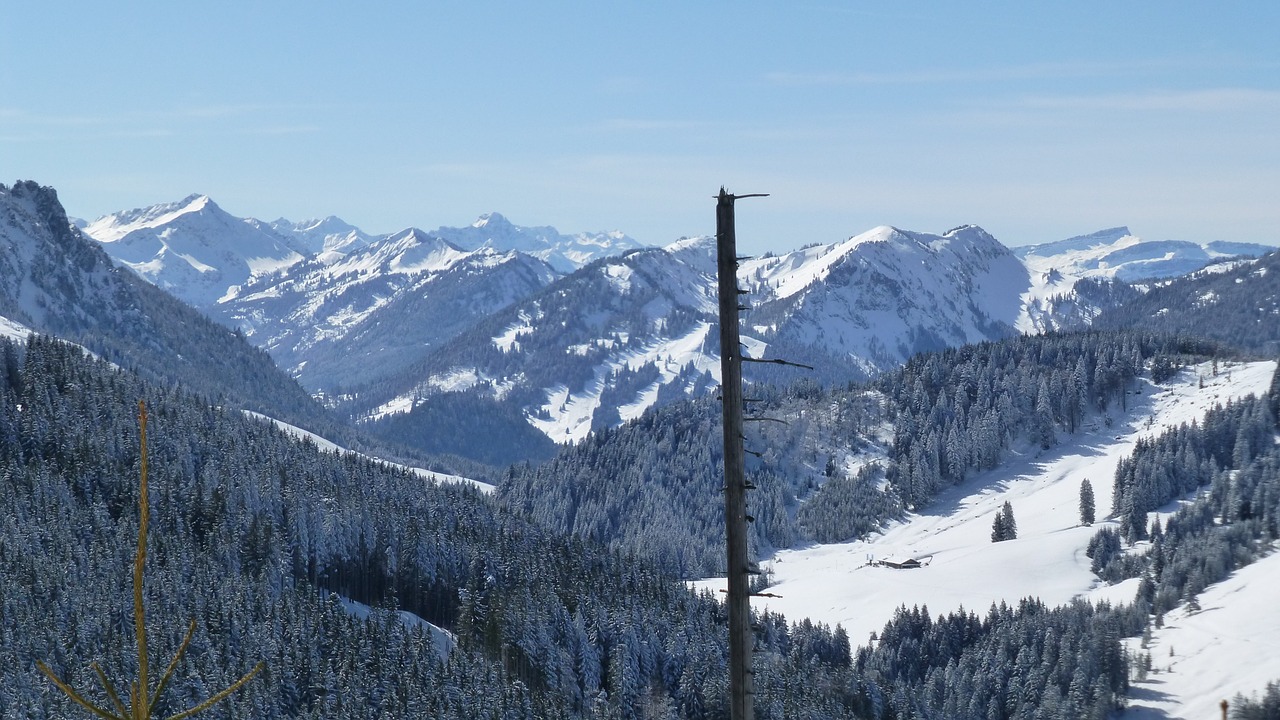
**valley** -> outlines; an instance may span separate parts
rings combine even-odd
[[[235,646],[198,664],[200,677],[219,677],[253,659],[233,638],[248,632],[279,671],[232,706],[264,716],[324,717],[345,712],[335,668],[360,668],[359,706],[543,716],[718,717],[722,712],[724,651],[717,579],[691,581],[722,571],[716,352],[708,238],[687,238],[663,248],[602,249],[621,238],[518,228],[491,214],[468,230],[367,235],[336,218],[298,223],[232,218],[205,197],[117,214],[84,227],[115,227],[115,239],[94,244],[68,220],[53,190],[24,182],[0,192],[6,343],[0,388],[1,492],[13,511],[0,538],[0,575],[15,580],[0,641],[5,667],[21,668],[23,653],[47,654],[76,606],[99,607],[98,597],[58,579],[82,575],[118,595],[110,558],[127,551],[127,532],[107,532],[131,493],[130,395],[155,406],[157,470],[163,475],[155,542],[180,553],[158,555],[153,572],[200,607],[212,638]],[[1280,672],[1258,658],[1258,673],[1213,674],[1274,641],[1262,616],[1276,537],[1275,361],[1268,357],[1275,255],[1216,262],[1241,246],[1145,245],[1123,228],[1016,252],[973,225],[935,235],[882,226],[842,242],[742,262],[750,352],[813,361],[819,372],[751,377],[754,411],[778,420],[751,429],[752,546],[770,584],[756,603],[759,701],[763,715],[829,717],[1099,717],[1124,706],[1141,717],[1192,717],[1227,695],[1258,695]],[[46,703],[29,677],[9,672],[1,705],[29,714]],[[75,646],[103,653],[110,613],[88,611]],[[255,256],[253,239],[201,256],[229,225],[284,250]],[[407,669],[392,692],[382,663],[357,663],[372,642]],[[194,307],[162,292],[164,267],[182,257],[175,284],[198,291]],[[1219,621],[1228,606],[1258,620],[1251,636]],[[558,238],[605,255],[530,253]],[[1082,481],[1096,492],[1096,520],[1080,524]],[[52,576],[32,576],[27,557],[50,557]],[[90,564],[75,526],[94,528]],[[108,259],[113,243],[137,257]],[[77,672],[69,656],[55,656],[64,673]],[[53,616],[36,613],[55,596]]]

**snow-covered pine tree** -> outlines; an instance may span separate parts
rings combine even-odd
[[[1091,525],[1095,520],[1095,499],[1092,485],[1088,479],[1083,479],[1080,488],[1079,505],[1080,521],[1082,525]]]

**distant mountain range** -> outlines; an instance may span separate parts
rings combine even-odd
[[[1069,276],[1114,279],[1131,283],[1170,278],[1188,274],[1218,261],[1242,256],[1257,257],[1276,248],[1252,243],[1214,241],[1206,243],[1172,240],[1150,241],[1134,236],[1127,227],[1122,226],[1050,243],[1015,248],[1015,252],[1033,272],[1059,272]]]
[[[423,231],[411,228],[388,235],[370,235],[334,216],[297,222],[281,218],[271,222],[231,216],[207,196],[195,194],[180,201],[113,213],[81,225],[83,232],[103,244],[111,257],[156,285],[196,307],[206,310],[236,295],[239,286],[310,259],[325,265],[370,245],[388,241],[395,242],[410,232],[423,236]],[[561,234],[552,227],[518,227],[497,213],[489,213],[465,228],[441,227],[428,235],[445,240],[463,250],[517,251],[545,262],[561,273],[571,272],[595,259],[642,247],[638,242],[619,232]]]
[[[108,215],[84,226],[112,257],[268,350],[279,364],[332,407],[377,429],[394,426],[397,437],[422,436],[465,396],[501,418],[507,433],[531,426],[555,442],[570,442],[637,416],[649,407],[708,392],[718,384],[714,238],[686,238],[662,248],[643,248],[621,233],[565,235],[551,227],[519,227],[494,212],[465,227],[372,236],[334,217],[297,223],[234,218],[203,195],[175,203]],[[742,261],[738,278],[750,308],[743,316],[744,341],[751,356],[789,359],[814,366],[813,379],[834,382],[864,379],[899,365],[918,352],[1085,324],[1115,302],[1074,299],[1077,282],[1158,283],[1230,257],[1260,255],[1274,248],[1241,243],[1149,242],[1119,227],[1050,244],[1009,249],[977,226],[962,226],[938,235],[884,226],[843,241]],[[751,367],[755,378],[784,380],[795,376]],[[474,456],[477,436],[450,451]]]
[[[487,246],[469,251],[413,228],[361,246],[348,245],[344,254],[332,249],[295,264],[286,271],[256,277],[207,310],[213,316],[243,331],[251,341],[269,350],[278,362],[307,386],[331,394],[341,394],[341,388],[383,381],[395,377],[424,353],[462,332],[480,319],[526,297],[555,280],[560,275],[543,261],[516,251],[499,251]]]

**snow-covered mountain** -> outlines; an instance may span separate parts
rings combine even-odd
[[[962,226],[938,235],[881,226],[839,243],[809,246],[787,254],[746,260],[739,265],[739,283],[751,308],[743,315],[743,338],[750,356],[789,359],[817,367],[809,376],[821,380],[864,378],[899,365],[918,352],[986,341],[1053,326],[1052,309],[1038,304],[1055,295],[1069,295],[1080,278],[1113,277],[1123,268],[1125,277],[1149,279],[1176,266],[1198,268],[1230,251],[1260,253],[1265,246],[1145,243],[1122,228],[1020,251],[1024,259],[977,226]],[[648,407],[707,391],[718,379],[718,344],[715,334],[715,242],[702,236],[593,263],[426,354],[399,382],[361,390],[351,407],[362,416],[375,418],[410,409],[444,393],[471,393],[513,406],[528,422],[557,442],[577,441],[592,431],[636,417]],[[751,368],[762,379],[794,380],[795,371]]]
[[[83,231],[102,244],[110,256],[144,278],[194,307],[207,309],[224,297],[231,288],[244,283],[254,276],[283,268],[304,259],[304,251],[266,225],[234,217],[224,211],[205,195],[192,195],[181,201],[107,215],[88,224]]]
[[[1134,327],[1222,342],[1237,348],[1271,356],[1280,352],[1280,253],[1272,252],[1257,258],[1214,266],[1193,274],[1154,284],[1148,291],[1117,307],[1107,309],[1094,320],[1093,326],[1103,329]]]
[[[239,286],[309,258],[324,263],[336,261],[371,244],[406,232],[389,235],[371,235],[335,216],[296,222],[283,218],[268,222],[229,215],[205,195],[192,195],[180,201],[114,213],[90,222],[78,221],[74,224],[102,245],[115,261],[128,267],[147,280],[196,307],[206,310],[237,295]],[[515,251],[542,260],[561,273],[571,272],[592,261],[642,247],[638,242],[619,231],[566,235],[551,227],[524,227],[514,225],[500,214],[490,212],[466,228],[442,227],[431,234],[467,251],[485,249],[500,254]]]
[[[594,430],[636,417],[647,408],[713,389],[719,378],[714,238],[687,238],[661,249],[647,249],[596,262],[482,322],[424,358],[400,384],[364,389],[354,407],[371,419],[409,409],[442,393],[477,393],[515,406],[535,427],[557,442],[578,441]],[[1013,335],[1019,297],[1029,283],[1023,264],[981,228],[966,226],[938,236],[881,227],[840,243],[742,263],[740,281],[754,307],[744,316],[743,340],[751,357],[771,356],[820,364],[833,377],[864,377],[899,364],[917,352]]]
[[[646,249],[599,261],[561,279],[528,298],[490,316],[428,355],[395,387],[364,389],[356,405],[371,417],[407,410],[439,393],[476,393],[514,405],[538,429],[560,443],[580,439],[593,429],[633,418],[662,396],[682,397],[708,389],[717,362],[712,331],[715,301],[710,291],[714,278],[662,249]]]
[[[1252,243],[1220,241],[1202,243],[1174,240],[1149,241],[1133,235],[1128,228],[1122,226],[1050,243],[1018,247],[1015,251],[1033,273],[1046,275],[1055,271],[1065,276],[1116,279],[1131,283],[1186,275],[1217,261],[1238,256],[1258,257],[1276,248]]]
[[[292,238],[297,246],[301,248],[310,256],[336,257],[369,244],[379,237],[369,234],[335,216],[329,216],[319,219],[312,219],[296,222],[281,218],[269,223],[270,229],[287,238]]]
[[[1091,322],[1096,315],[1110,308],[1110,304],[1092,297],[1078,298],[1074,291],[1078,280],[1118,281],[1146,286],[1154,282],[1182,276],[1208,268],[1226,269],[1231,259],[1258,257],[1277,249],[1266,245],[1225,241],[1201,243],[1174,240],[1148,241],[1132,234],[1128,228],[1122,226],[1046,244],[1017,247],[1015,252],[1028,268],[1032,283],[1024,295],[1022,313],[1016,324],[1022,332],[1038,332],[1077,327]]]
[[[9,189],[0,184],[0,316],[39,333],[53,335],[82,346],[104,358],[164,384],[182,384],[190,390],[223,397],[236,404],[311,427],[331,421],[301,387],[279,371],[261,350],[134,274],[114,265],[101,245],[90,240],[70,223],[54,189],[23,180]]]
[[[315,391],[332,394],[344,387],[393,379],[432,348],[462,332],[478,320],[534,293],[559,276],[547,264],[519,252],[500,252],[489,248],[467,251],[415,228],[359,246],[348,245],[345,254],[334,249],[292,266],[287,271],[256,278],[212,309],[211,313],[243,331],[252,342],[269,350],[278,363]]]
[[[411,410],[445,394],[487,398],[557,442],[574,441],[673,399],[706,392],[718,376],[713,238],[685,238],[664,248],[637,249],[635,241],[619,233],[564,235],[550,227],[521,227],[492,212],[466,227],[370,236],[334,217],[295,223],[233,219],[202,195],[177,203],[111,215],[87,226],[114,257],[237,329],[310,388],[364,418]],[[870,377],[923,351],[1090,323],[1109,303],[1073,294],[1080,279],[1150,280],[1194,270],[1228,255],[1259,254],[1269,248],[1237,243],[1146,242],[1120,227],[1048,244],[1010,250],[977,226],[962,226],[941,234],[913,232],[885,226],[839,242],[741,262],[739,281],[750,309],[743,317],[743,338],[752,356],[789,359],[814,366],[813,379],[835,381]],[[787,380],[778,369],[750,367],[757,379]],[[1109,302],[1129,299],[1137,292],[1123,287]]]
[[[465,249],[491,248],[501,251],[517,251],[539,258],[561,272],[571,272],[595,260],[643,247],[640,243],[618,231],[564,235],[552,227],[526,227],[514,225],[505,217],[497,213],[486,213],[468,227],[441,227],[432,233]]]
[[[744,317],[744,325],[762,341],[786,347],[791,354],[804,347],[820,348],[827,354],[849,360],[867,376],[898,365],[916,353],[1013,335],[1021,297],[1029,282],[1027,270],[1008,248],[977,226],[961,226],[940,235],[904,231],[884,225],[837,244],[813,246],[778,257],[768,257],[745,262],[740,266],[741,285],[750,291],[753,310]]]

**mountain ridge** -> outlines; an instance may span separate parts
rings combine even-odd
[[[498,213],[486,213],[469,226],[425,232],[411,228],[386,236],[362,237],[337,217],[294,224],[279,220],[269,226],[273,233],[296,233],[291,243],[314,255],[231,286],[207,312],[271,351],[281,366],[343,411],[371,421],[453,393],[475,394],[561,443],[581,440],[589,432],[636,417],[648,407],[713,387],[719,372],[715,337],[715,240],[709,237],[682,238],[662,248],[624,248],[611,233],[598,246],[613,252],[562,275],[550,254],[589,235],[566,236],[549,227],[520,228]],[[752,356],[784,358],[812,366],[819,383],[860,381],[900,365],[916,353],[1033,332],[1083,326],[1126,293],[1075,295],[1079,280],[1154,279],[1216,261],[1227,250],[1260,251],[1257,246],[1143,241],[1123,225],[1043,245],[1009,249],[977,225],[960,225],[939,235],[883,225],[836,243],[812,245],[787,253],[742,260],[738,279],[750,308],[743,316],[743,340]],[[786,382],[789,376],[773,367],[751,367],[752,379]],[[127,215],[135,223],[174,213],[169,205]]]
[[[10,187],[0,186],[0,314],[35,331],[74,342],[102,357],[156,381],[181,382],[192,391],[222,397],[245,408],[274,415],[304,427],[336,432],[336,420],[275,366],[265,351],[250,345],[234,331],[217,324],[164,291],[127,270],[115,266],[100,244],[87,238],[70,223],[54,189],[21,180]]]

